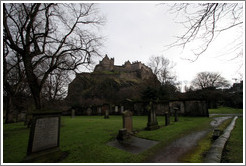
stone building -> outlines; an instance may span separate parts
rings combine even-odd
[[[114,65],[114,58],[109,58],[106,54],[105,57],[99,63],[95,68],[94,71],[95,72],[109,71],[114,72],[122,72],[131,73],[138,72],[138,76],[144,79],[148,79],[153,76],[153,73],[151,69],[142,63],[137,61],[132,63],[129,61],[127,61],[121,66]]]

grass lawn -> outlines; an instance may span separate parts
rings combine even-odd
[[[239,109],[227,107],[220,107],[216,109],[209,109],[209,113],[212,114],[243,114],[243,109]]]
[[[222,162],[227,163],[242,163],[243,161],[243,147],[244,149],[243,142],[243,118],[239,117],[236,121],[236,123],[235,127],[232,131],[229,139],[224,150],[223,155]]]
[[[60,139],[60,149],[63,151],[67,151],[70,153],[67,157],[60,161],[62,163],[119,163],[144,162],[146,158],[154,154],[159,149],[171,142],[173,140],[191,132],[201,130],[207,127],[211,119],[206,117],[179,117],[179,122],[173,122],[175,117],[171,117],[171,124],[168,126],[164,126],[165,122],[165,116],[158,116],[158,121],[161,128],[153,131],[147,131],[143,130],[147,124],[147,116],[133,116],[133,128],[138,131],[137,136],[140,137],[160,141],[160,143],[150,149],[138,154],[134,154],[106,145],[111,140],[115,139],[118,133],[118,130],[122,128],[122,116],[112,116],[108,119],[105,119],[101,116],[77,116],[74,118],[66,117],[62,117]],[[3,163],[20,163],[26,154],[29,133],[29,129],[24,126],[23,123],[7,124],[3,124]]]

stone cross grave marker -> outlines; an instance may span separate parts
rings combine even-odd
[[[153,106],[153,104],[151,101],[147,107],[148,113],[148,121],[147,125],[146,130],[154,130],[159,128],[159,127],[156,116],[156,111]]]

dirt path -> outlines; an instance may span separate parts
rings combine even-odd
[[[200,132],[195,132],[191,134],[185,136],[176,140],[169,145],[167,146],[163,149],[159,151],[157,155],[156,155],[146,162],[153,163],[177,163],[179,162],[179,158],[191,150],[196,146],[197,146],[198,141],[202,138],[208,133],[211,128],[216,127],[222,123],[225,120],[232,117],[229,116],[227,117],[217,117],[212,119],[214,119],[210,124],[210,125],[207,130],[199,131]]]

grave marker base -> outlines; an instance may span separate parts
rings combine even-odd
[[[23,160],[22,163],[55,163],[60,161],[65,158],[68,154],[68,152],[61,151],[58,147],[57,148],[53,148],[51,149],[38,152],[36,152],[26,156]]]
[[[157,124],[159,123],[148,123],[146,128],[144,129],[149,130],[153,130],[158,129],[161,127]]]

